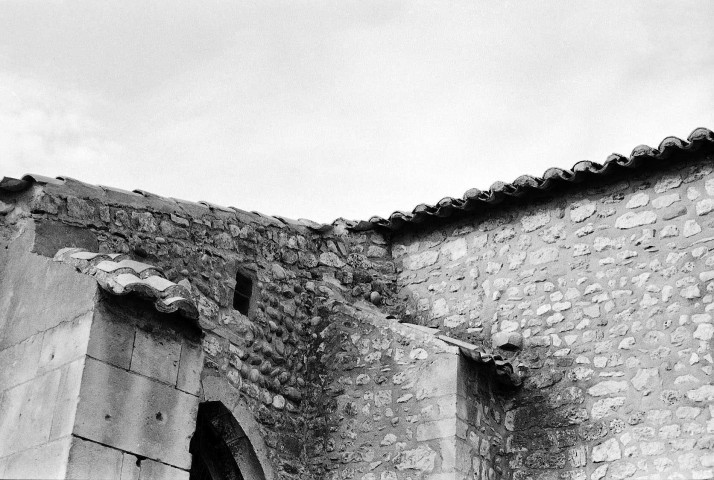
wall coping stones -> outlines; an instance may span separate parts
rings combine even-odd
[[[436,329],[408,323],[400,323],[395,319],[389,317],[366,302],[361,302],[351,305],[340,302],[336,302],[333,307],[336,311],[352,317],[364,323],[381,328],[386,328],[398,334],[414,340],[423,345],[429,345],[444,353],[459,354],[476,363],[486,365],[492,368],[499,382],[514,387],[519,387],[523,383],[517,369],[510,362],[499,355],[486,352],[479,346],[443,335]]]
[[[430,332],[426,332],[414,325],[405,323],[399,323],[395,318],[390,318],[371,304],[364,301],[359,301],[354,304],[349,304],[341,302],[335,302],[332,309],[337,312],[354,318],[359,321],[372,326],[380,328],[385,328],[402,336],[419,343],[421,346],[428,345],[434,348],[437,353],[443,353],[458,354],[458,348],[443,341]]]
[[[198,309],[187,288],[166,279],[160,269],[151,265],[129,259],[123,255],[114,253],[110,254],[95,253],[76,248],[64,248],[57,252],[52,260],[73,265],[80,272],[94,277],[103,290],[113,295],[137,294],[152,301],[158,311],[165,313],[172,313],[176,312],[193,321],[194,326],[198,326]]]
[[[457,346],[461,354],[468,359],[480,364],[484,364],[492,367],[497,379],[502,383],[515,387],[522,385],[522,379],[518,372],[511,363],[498,354],[487,353],[479,346],[440,334],[436,337],[451,345]]]

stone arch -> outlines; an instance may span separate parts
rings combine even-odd
[[[236,480],[274,480],[273,468],[268,458],[268,449],[260,433],[260,428],[248,406],[235,389],[223,377],[210,375],[203,378],[202,383],[203,390],[202,401],[199,407],[199,420],[197,424],[197,434],[199,433],[198,428],[208,428],[209,438],[203,440],[216,441],[216,436],[220,439],[214,446],[218,455],[217,459],[223,458],[229,466],[235,465],[243,475]],[[213,425],[200,424],[207,421]],[[230,450],[230,455],[226,454],[226,449]],[[197,447],[201,439],[197,439]]]

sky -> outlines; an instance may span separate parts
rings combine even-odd
[[[201,200],[267,214],[329,222],[339,217],[358,220],[434,203],[447,196],[461,197],[468,188],[486,189],[497,180],[510,182],[523,173],[539,176],[549,167],[568,168],[581,159],[602,162],[612,152],[628,155],[640,143],[656,147],[665,136],[685,138],[696,127],[714,128],[714,3],[710,1],[495,1],[289,0],[118,1],[0,0],[0,176],[18,177],[26,173],[73,177],[81,181],[196,201]]]

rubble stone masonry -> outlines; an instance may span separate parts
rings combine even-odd
[[[499,447],[508,460],[497,478],[533,479],[714,478],[714,398],[712,344],[714,333],[714,161],[710,158],[653,173],[647,172],[568,191],[535,203],[494,209],[480,216],[400,235],[394,240],[393,253],[399,269],[400,294],[408,303],[407,314],[420,324],[439,328],[453,336],[489,347],[496,332],[519,332],[525,340],[524,348],[510,357],[527,379],[517,395],[494,396],[492,408],[504,409],[505,438]],[[467,437],[478,428],[462,432]]]
[[[180,425],[130,458],[139,424],[110,417],[101,425],[88,418],[123,393],[98,386],[118,375],[135,385],[151,380],[153,387],[187,402],[179,414],[195,423],[197,403],[220,402],[236,421],[258,459],[249,466],[266,479],[393,480],[491,480],[714,479],[714,397],[712,345],[714,325],[714,156],[701,153],[655,168],[604,176],[463,214],[409,225],[394,231],[336,221],[332,226],[272,217],[233,209],[84,184],[75,180],[37,180],[22,188],[0,189],[0,313],[0,382],[0,459],[0,475],[17,471],[17,459],[38,458],[38,448],[68,465],[66,458],[91,458],[99,444],[118,451],[118,464],[144,461],[145,469],[126,478],[162,478],[151,462],[181,469],[185,479],[192,460],[186,450],[194,424]],[[160,326],[163,318],[138,299],[97,297],[95,280],[51,259],[66,247],[123,255],[159,268],[168,280],[186,288],[198,310],[199,337]],[[233,306],[237,274],[254,281],[247,315]],[[522,383],[504,384],[495,370],[513,366]],[[127,398],[123,412],[165,408]],[[61,392],[75,402],[76,417],[62,416]],[[482,363],[462,353],[467,344],[484,354]],[[26,418],[22,405],[29,398],[41,404]],[[84,385],[99,385],[78,398],[80,375]],[[513,332],[507,343],[497,341],[499,332]]]

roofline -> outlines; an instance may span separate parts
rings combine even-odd
[[[640,169],[684,154],[714,152],[714,132],[706,128],[696,128],[685,141],[673,136],[665,138],[656,149],[646,145],[636,146],[629,157],[617,154],[609,155],[602,165],[591,161],[579,161],[569,170],[550,168],[545,171],[542,177],[522,175],[510,183],[496,182],[486,192],[474,188],[466,191],[462,198],[445,197],[434,205],[419,204],[411,212],[395,211],[386,219],[376,216],[371,217],[367,222],[374,228],[380,228],[395,232],[413,226],[430,224],[441,219],[487,210],[507,200],[532,198],[568,185],[581,183],[587,180],[606,177],[618,173]]]
[[[685,154],[714,152],[714,132],[704,127],[693,130],[686,141],[673,136],[667,137],[655,148],[645,145],[635,147],[629,157],[618,154],[609,155],[603,164],[585,160],[577,162],[571,169],[548,168],[541,177],[523,175],[508,183],[497,181],[485,192],[475,188],[467,190],[461,198],[445,197],[434,205],[419,204],[411,212],[395,211],[386,219],[375,215],[368,220],[357,221],[338,218],[330,224],[322,224],[306,219],[294,220],[279,216],[270,216],[255,212],[246,212],[235,207],[225,207],[204,201],[193,202],[167,197],[163,197],[138,189],[131,192],[111,187],[90,185],[68,177],[53,178],[35,174],[26,174],[20,179],[5,177],[0,180],[0,191],[17,192],[27,190],[34,184],[61,186],[69,181],[102,192],[119,192],[125,195],[148,197],[171,203],[187,204],[210,211],[220,211],[250,215],[260,222],[271,223],[280,227],[287,226],[306,228],[318,232],[328,232],[338,225],[353,231],[378,230],[396,232],[411,227],[426,225],[447,218],[490,209],[508,200],[534,198],[566,186],[627,171],[632,171]]]

